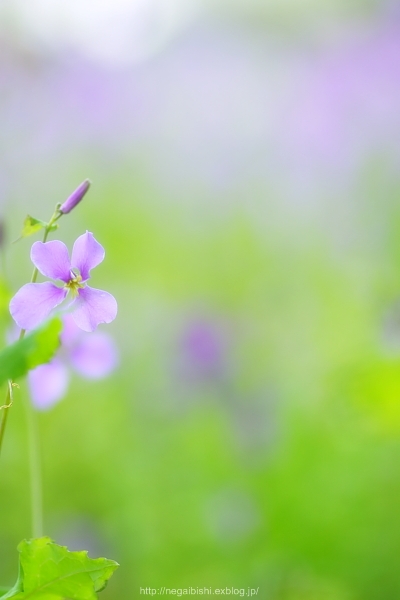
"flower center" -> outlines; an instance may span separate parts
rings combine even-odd
[[[81,283],[82,279],[81,275],[76,275],[74,272],[74,277],[73,277],[66,283],[64,287],[68,289],[71,292],[72,296],[77,296],[79,292],[79,289],[83,288],[84,284]]]

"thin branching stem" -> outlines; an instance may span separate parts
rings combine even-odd
[[[41,467],[39,441],[35,410],[29,398],[25,401],[28,434],[29,456],[30,486],[30,496],[32,523],[32,537],[41,537],[43,528],[42,487]],[[10,379],[8,383],[5,403],[2,409],[2,418],[0,424],[0,454],[1,452],[8,415],[12,403],[13,389],[13,383]],[[48,236],[54,223],[62,216],[57,206],[50,220],[44,229],[43,244],[47,241]],[[38,269],[35,267],[32,273],[30,282],[35,284],[38,274]],[[19,336],[19,341],[25,336],[26,330],[22,329]]]

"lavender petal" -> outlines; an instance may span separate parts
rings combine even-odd
[[[70,352],[70,358],[71,364],[76,371],[83,376],[89,379],[98,379],[108,376],[116,367],[119,360],[117,349],[111,337],[105,333],[101,332],[96,332],[89,335],[81,332],[81,337],[79,341]]]
[[[60,338],[62,346],[69,351],[79,340],[82,334],[82,330],[77,326],[71,314],[69,313],[64,314],[62,319],[63,323],[63,329]],[[73,305],[73,302],[70,304]]]
[[[47,364],[40,365],[28,373],[28,380],[32,401],[35,407],[40,410],[45,410],[50,408],[64,396],[67,390],[69,379],[68,369],[65,366],[59,359],[55,358],[54,360]]]
[[[77,299],[74,303],[74,311],[71,313],[77,325],[85,331],[90,332],[94,331],[99,323],[109,323],[115,319],[118,310],[117,303],[114,297],[107,292],[87,286],[79,290],[79,295]]]
[[[33,263],[44,276],[54,279],[58,279],[64,281],[66,284],[71,278],[71,265],[68,250],[64,243],[57,240],[44,243],[39,241],[34,243],[31,249],[31,259]]]
[[[65,299],[67,292],[64,288],[59,288],[50,282],[43,283],[30,283],[23,286],[11,300],[9,308],[11,315],[16,323],[20,328],[29,330],[36,327],[48,317],[53,309],[57,306]]]
[[[86,233],[82,235],[75,241],[72,252],[71,264],[74,268],[78,268],[83,281],[90,279],[90,270],[95,267],[103,261],[105,254],[104,248],[96,241],[92,233],[87,231]]]

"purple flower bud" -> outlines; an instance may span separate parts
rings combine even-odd
[[[87,179],[81,183],[78,187],[67,199],[61,206],[59,210],[61,213],[66,214],[70,212],[83,198],[90,186],[90,180]]]

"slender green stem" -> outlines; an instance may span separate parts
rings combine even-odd
[[[26,398],[25,406],[28,434],[29,456],[30,484],[30,494],[32,525],[32,537],[41,537],[43,529],[42,485],[40,453],[37,420],[35,411],[29,398]],[[12,403],[12,389],[13,383],[9,380],[7,391],[6,398],[0,425],[0,453],[1,451],[9,410]],[[48,236],[54,223],[62,216],[57,205],[56,209],[44,230],[43,243],[47,241]],[[30,282],[35,284],[38,274],[38,269],[35,267],[32,273]],[[26,330],[22,329],[19,336],[20,341],[25,336]]]
[[[5,400],[5,404],[3,408],[2,409],[3,412],[1,421],[0,426],[0,449],[1,449],[4,436],[4,434],[7,422],[8,414],[11,401],[11,387],[9,383],[7,387],[7,392]]]
[[[44,230],[44,233],[42,243],[45,243],[51,230],[52,225],[62,216],[62,212],[61,214],[56,208],[56,210]],[[35,283],[38,275],[38,269],[35,267],[32,274],[31,278],[30,283]],[[21,330],[20,338],[22,338],[25,334],[25,330]]]
[[[30,480],[30,494],[31,516],[32,537],[34,538],[43,536],[43,510],[42,487],[42,479],[40,450],[38,430],[37,416],[29,396],[25,394],[24,402],[28,435],[29,462]]]
[[[2,416],[0,424],[0,452],[1,454],[2,445],[10,407],[11,403],[11,395],[12,389],[10,381],[7,390],[4,406],[2,409]],[[60,205],[58,205],[55,210],[50,220],[44,230],[43,243],[45,243],[51,230],[51,228],[54,224],[62,215],[58,209]],[[37,279],[38,273],[38,269],[35,267],[32,273],[30,282],[35,283]],[[21,340],[25,336],[26,330],[22,329],[20,332],[19,339]]]
[[[32,537],[34,538],[43,536],[43,508],[42,485],[42,476],[40,450],[38,430],[37,415],[29,397],[27,397],[25,403],[26,414],[28,434],[29,454],[30,486],[31,517],[32,529]],[[42,243],[46,243],[52,225],[62,215],[56,210],[45,229]],[[38,269],[35,267],[32,274],[31,283],[35,283],[38,275]],[[21,330],[20,339],[25,335],[26,330]]]

